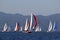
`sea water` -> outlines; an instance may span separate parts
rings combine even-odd
[[[60,40],[60,32],[47,32],[49,33],[45,32],[34,32],[30,33],[18,32],[0,32],[0,40]]]

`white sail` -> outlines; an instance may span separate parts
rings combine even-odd
[[[30,30],[31,32],[32,24],[32,13],[31,15],[30,26]]]
[[[52,22],[50,21],[49,27],[47,32],[53,31],[52,30]]]
[[[24,30],[27,31],[29,27],[29,24],[28,19],[26,19],[25,28]]]
[[[17,29],[17,21],[16,24],[14,31],[18,30]]]
[[[16,21],[16,25],[14,31],[19,31],[20,28],[18,23]]]
[[[54,31],[56,31],[56,24],[55,26],[56,23],[54,21],[53,30]]]
[[[35,32],[39,32],[41,30],[38,25],[35,30]]]
[[[7,24],[5,23],[4,27],[2,32],[7,32],[8,28]]]

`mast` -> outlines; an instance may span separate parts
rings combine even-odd
[[[47,32],[51,32],[52,30],[52,22],[50,21],[49,27]]]

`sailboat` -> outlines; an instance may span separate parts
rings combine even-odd
[[[51,31],[56,31],[56,23],[54,21],[53,30]]]
[[[14,31],[16,32],[20,30],[20,26],[19,23],[16,22],[16,25]]]
[[[7,23],[5,23],[4,27],[2,32],[7,32],[8,28]]]
[[[11,27],[9,26],[7,31],[10,32],[11,31]]]
[[[30,26],[29,34],[30,33],[32,32],[32,29],[35,30],[38,23],[37,18],[35,15],[31,14]],[[34,19],[34,25],[32,25],[33,17]]]
[[[37,27],[36,28],[35,32],[38,32],[39,30],[39,26]]]
[[[51,32],[52,30],[52,22],[50,21],[49,27],[47,32]]]
[[[22,27],[20,27],[20,31],[23,31]]]
[[[25,27],[26,32],[31,33],[32,31],[32,29],[35,30],[38,22],[37,23],[37,19],[36,16],[31,14],[30,24],[28,21],[28,19],[26,20]],[[33,17],[34,19],[34,25],[32,25]],[[29,31],[28,29],[29,27]],[[33,27],[33,28],[32,28],[32,27]]]
[[[41,27],[38,26],[40,25],[38,25],[35,30],[35,32],[41,32]]]
[[[29,23],[28,19],[26,19],[25,28],[24,30],[27,34],[29,32],[28,27],[29,29]]]
[[[34,21],[33,30],[37,28],[36,27],[38,23],[37,19],[35,15],[33,15]]]

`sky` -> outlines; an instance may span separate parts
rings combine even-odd
[[[13,14],[17,13],[25,15],[30,15],[32,13],[39,15],[45,15],[58,14],[56,13],[60,14],[60,0],[0,0],[0,12],[10,13]]]

